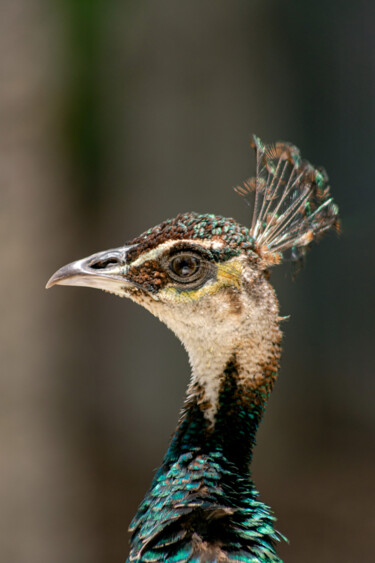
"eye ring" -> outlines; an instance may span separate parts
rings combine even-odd
[[[192,253],[184,252],[171,257],[169,261],[169,272],[172,278],[180,283],[190,283],[195,281],[202,276],[204,269],[203,265],[204,263],[200,257]]]

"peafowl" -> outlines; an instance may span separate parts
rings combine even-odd
[[[133,300],[142,305],[174,331],[188,352],[192,373],[180,419],[162,463],[130,526],[132,536],[128,562],[282,562],[275,551],[276,543],[283,537],[275,528],[275,519],[269,507],[259,500],[251,475],[250,466],[256,433],[279,368],[281,334],[278,301],[269,279],[269,269],[287,257],[298,268],[312,242],[331,227],[338,229],[338,209],[331,199],[326,172],[302,159],[296,146],[282,142],[267,146],[254,136],[252,144],[256,154],[256,176],[235,189],[252,205],[251,227],[240,226],[234,219],[208,214],[184,213],[162,223],[118,248],[97,253],[63,267],[52,276],[46,287],[57,284],[98,288]]]

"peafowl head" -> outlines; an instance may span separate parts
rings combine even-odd
[[[48,282],[47,287],[57,284],[98,288],[133,300],[142,305],[174,331],[188,351],[194,374],[202,381],[222,372],[233,352],[254,380],[268,363],[276,371],[280,337],[278,303],[273,289],[268,280],[270,267],[281,262],[287,253],[297,265],[314,239],[333,226],[338,226],[337,209],[330,196],[325,171],[315,168],[301,159],[298,149],[287,143],[264,145],[254,136],[257,167],[256,177],[248,181],[236,190],[252,203],[252,221],[250,227],[241,226],[233,219],[208,214],[186,213],[164,222],[118,248],[100,252],[65,266],[56,272]]]
[[[186,213],[164,222],[119,248],[98,253],[63,267],[49,280],[48,287],[55,284],[68,285],[80,285],[99,288],[133,300],[142,305],[168,325],[177,335],[191,353],[198,347],[214,347],[215,353],[226,344],[230,347],[233,339],[240,336],[242,322],[251,316],[254,326],[266,305],[267,281],[265,273],[267,265],[255,250],[254,243],[248,228],[241,226],[232,219],[211,215],[203,215],[195,213]]]

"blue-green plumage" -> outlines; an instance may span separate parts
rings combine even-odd
[[[236,382],[238,377],[236,362],[234,357],[226,367],[219,397],[219,406],[214,427],[210,427],[195,397],[188,400],[176,432],[161,466],[130,527],[132,534],[132,545],[129,561],[223,561],[222,554],[227,554],[225,561],[258,562],[280,562],[273,545],[282,537],[274,528],[274,518],[268,506],[260,502],[250,475],[249,464],[256,431],[263,409],[263,402],[256,407],[248,398],[244,403],[236,397],[238,390]]]

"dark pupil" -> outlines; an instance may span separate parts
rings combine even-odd
[[[180,256],[182,257],[177,257],[173,260],[171,265],[174,272],[180,277],[184,278],[188,277],[192,275],[197,271],[199,264],[198,259],[192,256]]]

